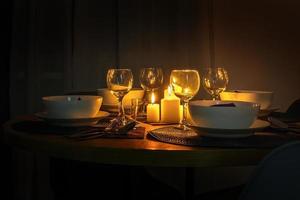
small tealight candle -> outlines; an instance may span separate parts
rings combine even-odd
[[[147,105],[147,122],[159,122],[160,120],[160,109],[159,104],[155,104],[154,101],[155,103],[155,98],[154,93],[152,93],[151,98],[151,103]]]
[[[171,123],[179,123],[180,119],[180,99],[177,97],[175,95],[173,91],[171,86],[169,86],[164,92],[164,97],[161,101],[161,120],[162,122]]]

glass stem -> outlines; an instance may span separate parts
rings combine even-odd
[[[218,100],[219,100],[219,95],[217,94],[213,94],[212,97],[213,101]]]
[[[118,109],[119,111],[118,116],[121,120],[122,125],[125,125],[126,123],[125,113],[123,105],[123,97],[125,96],[122,96],[118,98]]]
[[[182,126],[183,130],[187,130],[190,129],[186,126],[188,125],[187,118],[188,101],[189,100],[183,100],[183,115],[181,123],[181,128]]]

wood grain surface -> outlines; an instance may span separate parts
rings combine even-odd
[[[183,146],[159,142],[146,135],[144,139],[130,139],[102,138],[84,141],[75,141],[67,138],[61,135],[48,134],[36,132],[37,133],[27,133],[14,130],[12,125],[23,120],[27,120],[32,118],[32,116],[25,116],[14,120],[8,121],[4,126],[4,141],[8,144],[15,147],[38,153],[42,153],[46,155],[59,158],[108,164],[115,164],[137,166],[157,166],[180,167],[213,167],[236,166],[253,165],[260,161],[271,149],[248,149],[226,148],[210,148]],[[154,128],[158,128],[143,123],[147,130]]]

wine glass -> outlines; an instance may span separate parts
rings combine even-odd
[[[143,68],[140,72],[140,73],[139,77],[141,86],[144,90],[145,92],[145,96],[150,97],[149,94],[152,93],[162,85],[163,81],[163,72],[161,68],[159,67],[146,67],[148,68]],[[147,102],[148,104],[148,98],[147,98],[143,100],[143,110],[145,113],[146,107]]]
[[[132,73],[130,69],[109,69],[107,73],[107,86],[108,88],[111,92],[118,100],[118,110],[119,110],[117,118],[118,125],[126,125],[127,121],[125,115],[124,109],[122,101],[125,95],[131,90],[133,83],[133,77]]]
[[[229,81],[227,72],[224,68],[218,67],[216,68],[208,68],[204,69],[203,76],[203,84],[206,91],[211,95],[213,100],[215,100],[219,99],[219,94],[225,90]]]
[[[189,100],[193,98],[197,93],[199,91],[200,85],[200,78],[199,74],[197,70],[172,70],[170,77],[170,83],[172,86],[175,95],[180,98],[183,103],[183,116],[179,126],[179,128],[184,130],[188,130],[190,129],[186,126],[189,125],[187,121],[187,112],[188,104]]]
[[[163,73],[161,68],[157,67],[150,67],[148,68],[144,68],[141,70],[139,78],[140,78],[140,82],[142,87],[145,91],[152,91],[158,88],[162,85],[163,81]]]

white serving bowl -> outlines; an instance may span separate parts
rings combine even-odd
[[[113,106],[117,106],[118,105],[118,101],[116,97],[111,93],[109,89],[105,88],[99,88],[101,89],[97,89],[97,95],[102,96],[103,98],[103,105]],[[126,94],[123,99],[123,103],[124,107],[130,107],[131,105],[131,99],[136,99],[134,98],[142,99],[144,95],[144,90],[142,89],[137,89],[135,88],[131,90]]]
[[[273,96],[273,92],[269,91],[263,91],[243,90],[233,90],[231,91],[225,91],[220,94],[220,96],[221,100],[230,101],[243,101],[256,103],[260,104],[260,108],[263,110],[270,108],[271,104],[272,106]]]
[[[87,118],[91,118],[96,116],[96,115],[99,111],[102,104],[102,102],[103,98],[101,96],[81,95],[63,95],[61,96],[52,96],[42,97],[42,100],[44,104],[47,115],[50,117],[62,119],[66,119]]]
[[[197,100],[189,102],[189,109],[194,125],[200,127],[222,129],[244,129],[248,128],[253,124],[257,117],[257,114],[259,109],[259,105],[254,103],[247,102],[233,101],[224,101],[202,100]],[[222,106],[216,107],[212,107],[212,105],[221,104],[231,104],[232,102],[236,107],[228,107]]]

